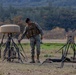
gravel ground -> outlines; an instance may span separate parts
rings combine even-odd
[[[0,59],[0,75],[76,75],[76,63],[65,63],[63,68],[60,68],[61,64],[62,63],[47,63],[42,65],[37,63],[33,64],[31,64],[29,63],[30,59],[30,54],[29,50],[27,50],[26,53],[28,56],[27,56],[29,60],[29,61],[23,64],[21,63],[11,63],[6,61],[2,61],[2,59]],[[46,40],[43,42],[47,42],[46,41],[49,43],[50,42],[55,43],[53,42],[58,43],[57,41],[59,41],[60,44],[61,42],[64,43],[67,41],[65,40],[59,40],[61,41],[57,40],[53,40],[55,41],[51,40],[49,42]],[[45,49],[42,53],[40,57],[42,63],[46,58],[47,57],[42,56],[46,53],[48,53],[46,52],[45,51],[44,53]],[[52,54],[53,55],[55,55],[55,59],[59,54],[54,54],[56,53]],[[23,43],[26,42],[30,42],[28,40],[24,40]],[[51,53],[51,52],[47,52],[49,53]],[[27,48],[29,49],[31,48]]]
[[[0,75],[76,75],[76,64],[74,63],[65,63],[64,67],[62,68],[60,68],[60,63],[45,63],[42,65],[37,63],[33,64],[27,63],[21,64],[23,63],[11,63],[4,61],[2,62],[0,59]]]

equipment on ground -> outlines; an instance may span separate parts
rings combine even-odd
[[[57,51],[56,52],[56,53],[60,51],[62,51],[62,55],[61,59],[51,59],[49,58],[45,60],[42,64],[46,62],[51,62],[49,63],[56,62],[61,62],[61,67],[65,66],[64,65],[64,62],[71,62],[76,63],[76,57],[75,59],[76,53],[76,46],[74,37],[73,33],[69,33],[71,34],[68,34],[67,39],[67,43]],[[73,51],[73,57],[69,58],[67,57],[69,49],[72,49]]]
[[[24,51],[22,46],[19,42],[17,45],[14,41],[13,35],[14,36],[13,34],[16,34],[20,32],[20,27],[17,25],[11,24],[7,24],[9,25],[4,25],[0,26],[0,33],[4,34],[3,35],[0,46],[0,57],[1,55],[1,51],[2,47],[4,47],[3,58],[3,62],[6,58],[7,60],[7,61],[11,62],[15,60],[16,59],[18,59],[18,61],[23,63],[23,62],[25,59],[25,54],[23,53],[26,53],[21,51]],[[7,39],[5,43],[3,45],[3,41],[6,34],[7,35]],[[20,44],[21,50],[19,47]],[[15,37],[15,39],[16,39],[16,38]],[[17,40],[18,42],[18,39]],[[18,46],[18,44],[19,44],[19,45]],[[22,60],[22,58],[23,58],[23,59]]]

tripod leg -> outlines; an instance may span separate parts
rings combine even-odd
[[[20,52],[20,53],[25,61],[27,62],[27,60],[25,60],[25,56]]]
[[[66,56],[67,56],[70,44],[67,44],[65,48],[65,51],[63,53],[63,57],[61,63],[61,68],[63,68],[64,64],[65,59],[66,61]]]
[[[73,59],[75,59],[76,49],[75,48],[75,44],[73,44],[72,46],[73,52],[74,50]]]
[[[21,55],[25,61],[29,60],[28,59],[24,50],[20,42],[17,43],[20,45],[21,49],[22,52],[23,50],[24,55],[20,52]],[[18,39],[17,40],[18,42]],[[26,59],[27,60],[25,60],[25,59]]]
[[[23,58],[26,59],[26,62],[28,59],[25,52],[21,44],[21,43],[19,43],[20,46],[24,54],[24,55],[20,52]],[[24,56],[25,55],[25,56]]]
[[[23,62],[21,58],[18,46],[17,46],[13,40],[12,38],[12,42],[18,54],[18,60],[20,60],[23,64]]]
[[[62,50],[62,58],[63,60],[65,56],[66,58],[67,49],[69,44],[67,44]]]
[[[9,61],[10,63],[11,59],[11,51],[9,47],[8,53],[8,57],[7,61]]]
[[[74,42],[75,53],[74,51],[75,56],[76,54],[76,47],[75,49],[76,45]]]
[[[1,57],[1,51],[2,45],[0,43],[0,59]]]
[[[6,45],[3,56],[3,59],[4,57],[3,62],[5,59],[6,53],[8,49],[8,43],[7,41]]]
[[[5,34],[3,34],[2,39],[0,45],[0,59],[1,57],[1,50],[3,42],[3,41]]]
[[[62,50],[65,46],[66,47],[67,44],[64,45],[64,46],[54,53],[60,52],[58,51]]]

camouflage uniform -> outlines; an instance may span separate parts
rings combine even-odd
[[[32,23],[32,25],[35,24],[35,26],[37,27],[36,30],[34,31],[34,34],[32,30],[35,30],[31,28],[31,30],[28,27],[28,26],[25,27],[24,31],[22,36],[21,39],[23,39],[25,35],[28,38],[30,39],[31,53],[32,56],[31,57],[32,57],[32,60],[34,60],[34,55],[35,55],[35,46],[36,46],[37,58],[39,60],[39,55],[40,55],[40,41],[41,41],[40,34],[41,34],[41,37],[43,35],[43,32],[40,26],[37,23]],[[30,34],[30,31],[31,31],[32,35]],[[28,35],[29,34],[29,36]],[[34,27],[34,26],[33,26]],[[37,31],[38,30],[38,31]],[[28,32],[28,33],[27,32]],[[36,32],[36,33],[35,33]],[[30,37],[29,37],[30,36]]]

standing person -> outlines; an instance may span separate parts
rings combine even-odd
[[[25,36],[29,39],[30,39],[31,53],[31,57],[32,61],[29,63],[35,63],[35,58],[34,60],[35,52],[35,47],[36,45],[37,57],[37,63],[40,63],[39,57],[40,53],[40,42],[42,38],[43,40],[43,32],[41,28],[37,23],[33,23],[28,17],[26,20],[27,26],[26,26],[22,35],[20,39],[19,38],[19,43]],[[41,35],[41,36],[40,37],[40,35]]]

